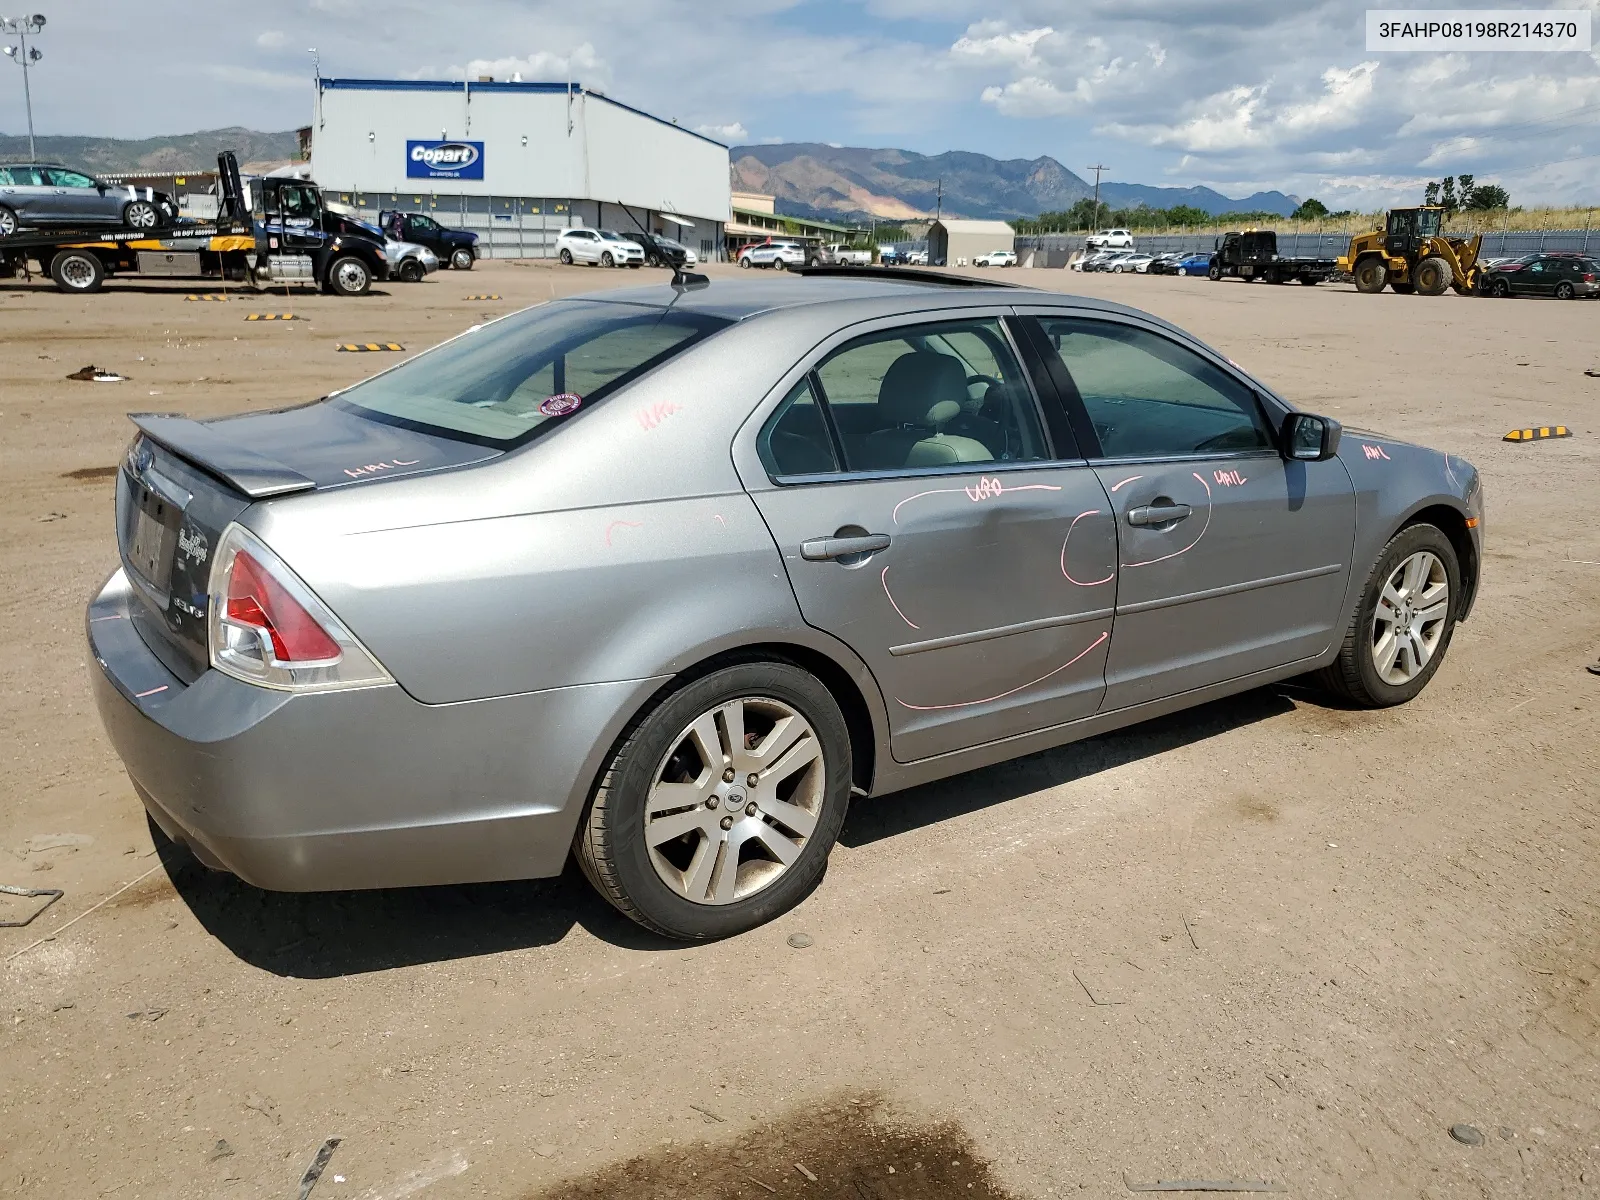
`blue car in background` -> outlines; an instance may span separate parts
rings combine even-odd
[[[1172,269],[1172,273],[1179,275],[1206,275],[1209,269],[1211,257],[1210,253],[1194,253],[1178,260]]]

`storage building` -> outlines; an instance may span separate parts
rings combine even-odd
[[[930,264],[951,266],[966,265],[972,258],[997,250],[1014,250],[1015,231],[1004,221],[988,220],[941,219],[933,223],[928,230],[928,250]]]
[[[478,232],[483,257],[552,257],[558,230],[575,224],[626,231],[644,228],[673,237],[708,259],[718,257],[730,211],[729,156],[725,145],[574,83],[320,79],[311,134],[311,174],[332,201],[343,203],[371,222],[382,209],[424,212],[447,226]]]

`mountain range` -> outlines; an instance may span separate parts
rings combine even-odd
[[[299,141],[295,131],[261,132],[235,127],[133,140],[87,136],[53,135],[35,137],[37,160],[80,167],[94,173],[201,171],[215,170],[217,153],[227,149],[235,150],[242,166],[252,168],[289,162],[298,156]],[[0,160],[25,161],[30,158],[28,139],[25,135],[0,134]]]
[[[956,217],[1009,219],[1068,209],[1078,200],[1093,197],[1094,187],[1052,158],[999,160],[979,153],[955,151],[929,157],[901,149],[840,147],[810,142],[735,147],[729,151],[734,189],[775,195],[779,212],[799,217],[907,220],[930,217],[937,211]],[[1206,187],[1176,188],[1109,182],[1101,183],[1100,198],[1113,207],[1190,205],[1213,214],[1231,211],[1264,211],[1287,215],[1298,205],[1298,199],[1275,190],[1233,199]]]
[[[916,220],[940,211],[949,216],[1008,219],[1064,210],[1094,193],[1091,185],[1051,157],[1002,160],[978,153],[955,151],[929,156],[904,150],[836,147],[816,142],[736,147],[730,150],[733,188],[775,195],[779,213],[828,219]],[[134,140],[101,137],[48,135],[36,138],[37,157],[103,173],[213,170],[218,151],[233,148],[246,169],[261,169],[291,161],[299,152],[295,131],[263,132],[233,127]],[[1273,190],[1233,199],[1206,187],[1174,188],[1104,181],[1100,197],[1113,207],[1190,205],[1213,214],[1231,211],[1293,212],[1298,199]],[[29,155],[26,136],[0,134],[0,160],[26,160]]]

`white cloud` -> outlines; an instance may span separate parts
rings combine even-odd
[[[570,80],[587,85],[609,86],[611,75],[609,64],[595,50],[593,45],[586,41],[574,47],[570,53],[562,54],[546,51],[536,51],[524,57],[510,56],[492,59],[479,58],[470,60],[465,68],[451,67],[451,74],[459,78],[473,79],[490,74],[497,80],[511,80],[515,75],[528,82],[564,82]]]
[[[260,33],[255,40],[257,46],[266,49],[277,49],[283,47],[287,41],[286,35],[282,31],[271,30]]]
[[[969,27],[966,33],[951,46],[951,54],[957,58],[984,63],[1004,63],[1027,65],[1036,62],[1035,47],[1043,39],[1053,35],[1054,28],[1047,26],[1021,31],[1006,31],[1002,23],[994,21],[983,21]]]
[[[742,123],[736,121],[728,124],[704,124],[696,127],[697,132],[729,144],[743,143],[749,141],[750,133]]]

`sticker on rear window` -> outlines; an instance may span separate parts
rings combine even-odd
[[[560,393],[548,397],[538,405],[538,412],[547,417],[558,417],[570,414],[581,406],[582,400],[581,396],[573,393]]]

